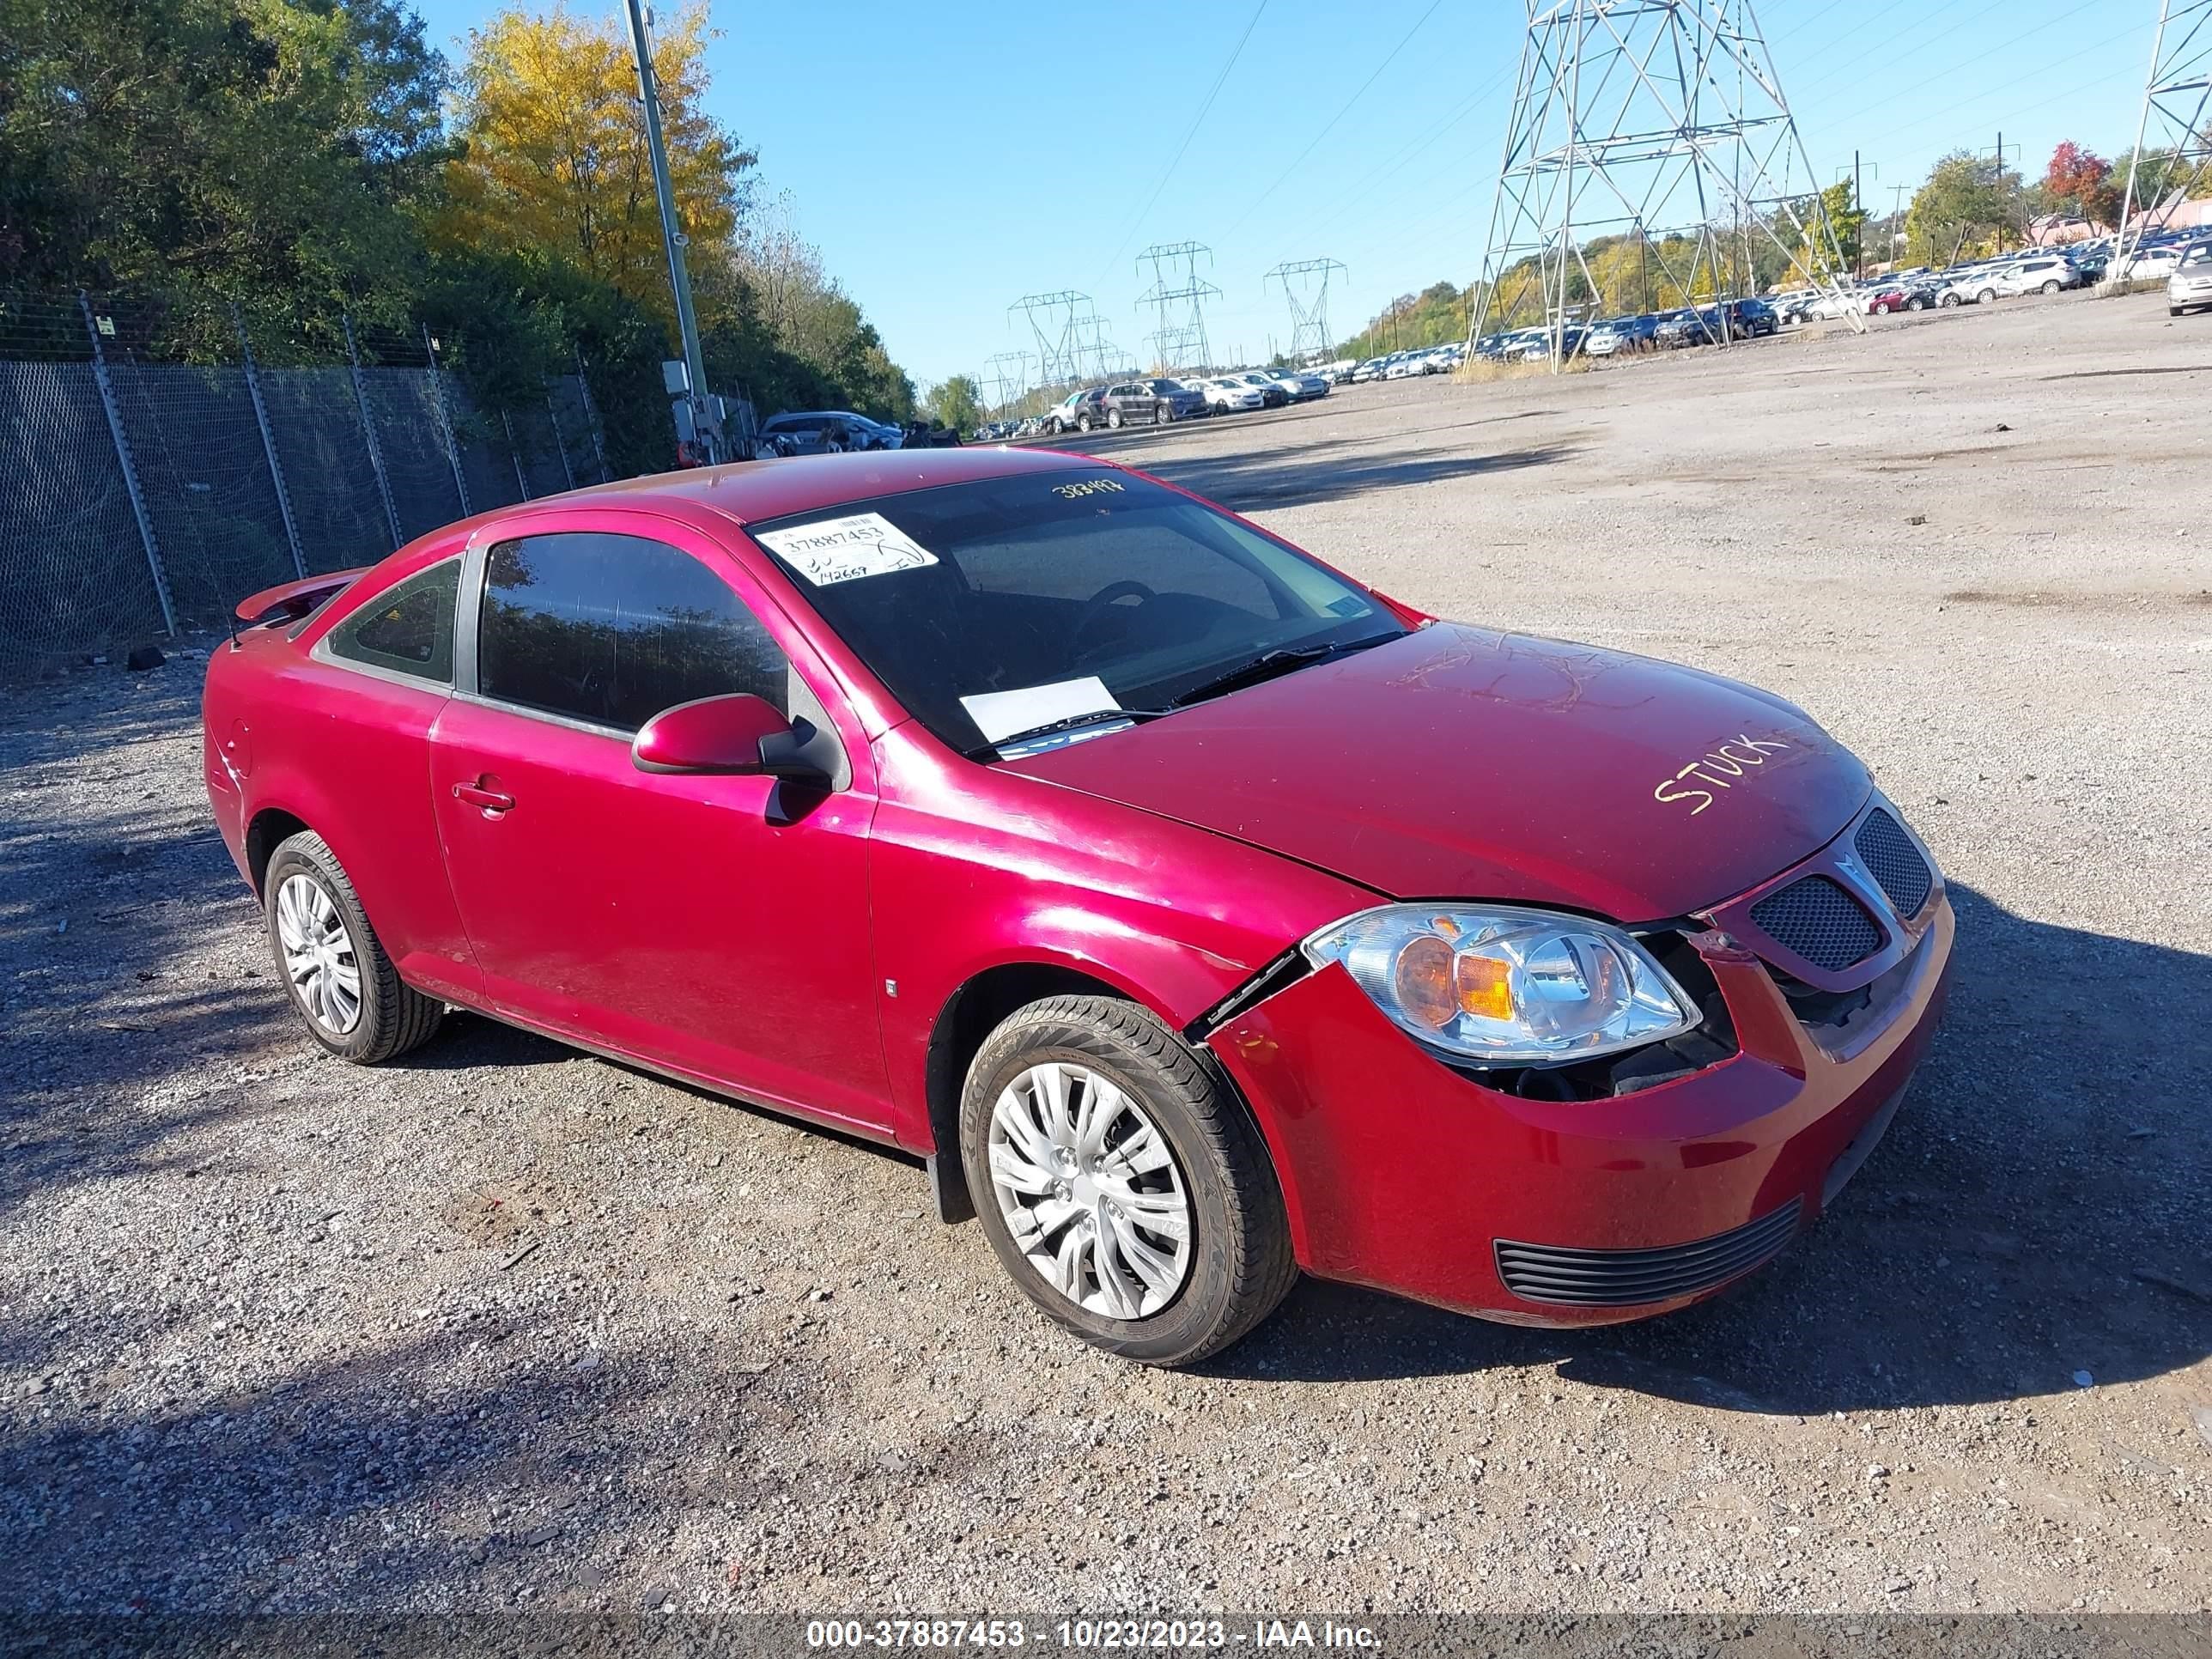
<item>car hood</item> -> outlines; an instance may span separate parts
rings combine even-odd
[[[1786,700],[1718,677],[1621,653],[1440,623],[1389,643],[1218,698],[1168,717],[1006,764],[1010,769],[1219,833],[1338,875],[1390,897],[1483,898],[1562,905],[1634,923],[1692,914],[1731,898],[1819,849],[1849,824],[1872,788],[1864,767]]]

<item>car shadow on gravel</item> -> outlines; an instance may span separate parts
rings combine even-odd
[[[665,1523],[669,1478],[714,1499],[773,1507],[792,1500],[753,1471],[751,1443],[813,1407],[803,1384],[732,1362],[713,1345],[574,1353],[573,1337],[530,1312],[481,1310],[429,1334],[382,1340],[366,1332],[339,1357],[258,1386],[224,1386],[204,1375],[198,1359],[134,1358],[99,1376],[63,1375],[0,1414],[0,1515],[17,1546],[0,1565],[0,1607],[14,1612],[125,1613],[122,1601],[94,1602],[100,1591],[129,1598],[128,1612],[159,1613],[295,1610],[294,1586],[312,1586],[301,1602],[328,1601],[333,1583],[388,1607],[482,1593],[486,1580],[574,1581],[550,1605],[590,1607],[610,1573],[575,1565],[593,1557],[609,1565]],[[0,1372],[38,1371],[22,1324],[0,1325]],[[685,1437],[672,1451],[667,1419],[674,1401],[685,1407]]]
[[[1506,1365],[1554,1364],[1563,1378],[1728,1410],[1789,1414],[1995,1401],[2122,1382],[2161,1376],[2212,1355],[2212,1251],[2207,1251],[2204,1194],[2212,1188],[2212,1148],[2197,1103],[2212,1066],[2212,1028],[2180,1012],[2212,1007],[2212,957],[2029,921],[1956,884],[1958,961],[1947,1021],[1887,1139],[1832,1210],[1778,1261],[1711,1303],[1650,1322],[1577,1332],[1529,1330],[1468,1319],[1352,1287],[1307,1281],[1272,1323],[1211,1368],[1224,1376],[1328,1381],[1413,1376]]]
[[[1162,461],[1146,469],[1159,477],[1239,511],[1299,506],[1364,496],[1374,492],[1553,465],[1573,459],[1580,450],[1572,445],[1544,445],[1484,455],[1424,453],[1298,460],[1273,451]]]

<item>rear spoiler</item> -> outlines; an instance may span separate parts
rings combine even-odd
[[[287,623],[302,618],[358,579],[369,567],[362,567],[325,574],[265,588],[240,601],[234,609],[238,620],[250,626]]]

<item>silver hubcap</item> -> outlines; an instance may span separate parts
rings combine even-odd
[[[1189,1274],[1192,1231],[1190,1205],[1167,1140],[1138,1103],[1103,1076],[1081,1066],[1046,1062],[1020,1073],[999,1097],[990,1122],[988,1152],[994,1194],[1012,1237],[1033,1269],[1063,1296],[1087,1311],[1116,1319],[1138,1320],[1157,1313],[1171,1301]]]
[[[332,1036],[343,1036],[354,1030],[361,1014],[361,978],[354,945],[336,902],[319,882],[302,873],[287,877],[277,890],[276,909],[276,927],[286,969],[299,1001],[317,1023]]]

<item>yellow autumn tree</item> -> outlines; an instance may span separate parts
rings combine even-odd
[[[665,315],[672,315],[655,192],[632,50],[625,25],[615,15],[579,17],[558,4],[546,14],[507,9],[470,34],[466,61],[459,76],[455,126],[466,149],[449,167],[447,201],[434,229],[452,243],[536,250],[562,259]],[[704,4],[694,4],[659,21],[653,49],[664,132],[680,223],[694,245],[727,244],[744,203],[744,174],[757,159],[701,107],[708,83],[703,50],[709,35]]]

